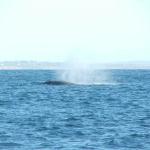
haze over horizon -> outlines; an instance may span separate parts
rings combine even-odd
[[[145,62],[150,61],[150,0],[78,0],[74,1],[68,0],[54,0],[56,1],[48,0],[0,0],[0,17],[1,21],[0,26],[0,61],[12,61],[27,60],[57,62],[66,61],[74,59],[82,59],[91,62],[124,62],[131,61],[135,62],[138,61]]]

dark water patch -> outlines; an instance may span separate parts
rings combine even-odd
[[[9,149],[13,148],[17,147],[16,148],[23,146],[22,144],[11,142],[5,143],[7,142],[3,143],[5,142],[1,143],[0,144],[0,148],[6,148],[4,149],[11,148]]]

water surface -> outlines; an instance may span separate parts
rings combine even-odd
[[[116,84],[88,85],[84,86],[80,85],[63,85],[59,86],[42,84],[42,82],[49,80],[55,80],[56,76],[55,71],[37,71],[0,71],[0,150],[149,150],[150,148],[150,70],[111,70],[113,78]]]

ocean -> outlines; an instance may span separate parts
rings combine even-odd
[[[0,150],[150,150],[150,70],[109,70],[113,78],[115,84],[110,83],[95,85],[47,85],[43,83],[48,80],[56,80],[56,71],[40,70],[24,70],[20,71],[15,70],[11,71],[0,71]]]

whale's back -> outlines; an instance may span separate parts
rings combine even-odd
[[[56,81],[58,80],[54,81],[56,80],[52,81],[54,80],[51,80],[44,82],[44,84],[53,85],[71,85],[74,84],[69,82],[63,81]]]

